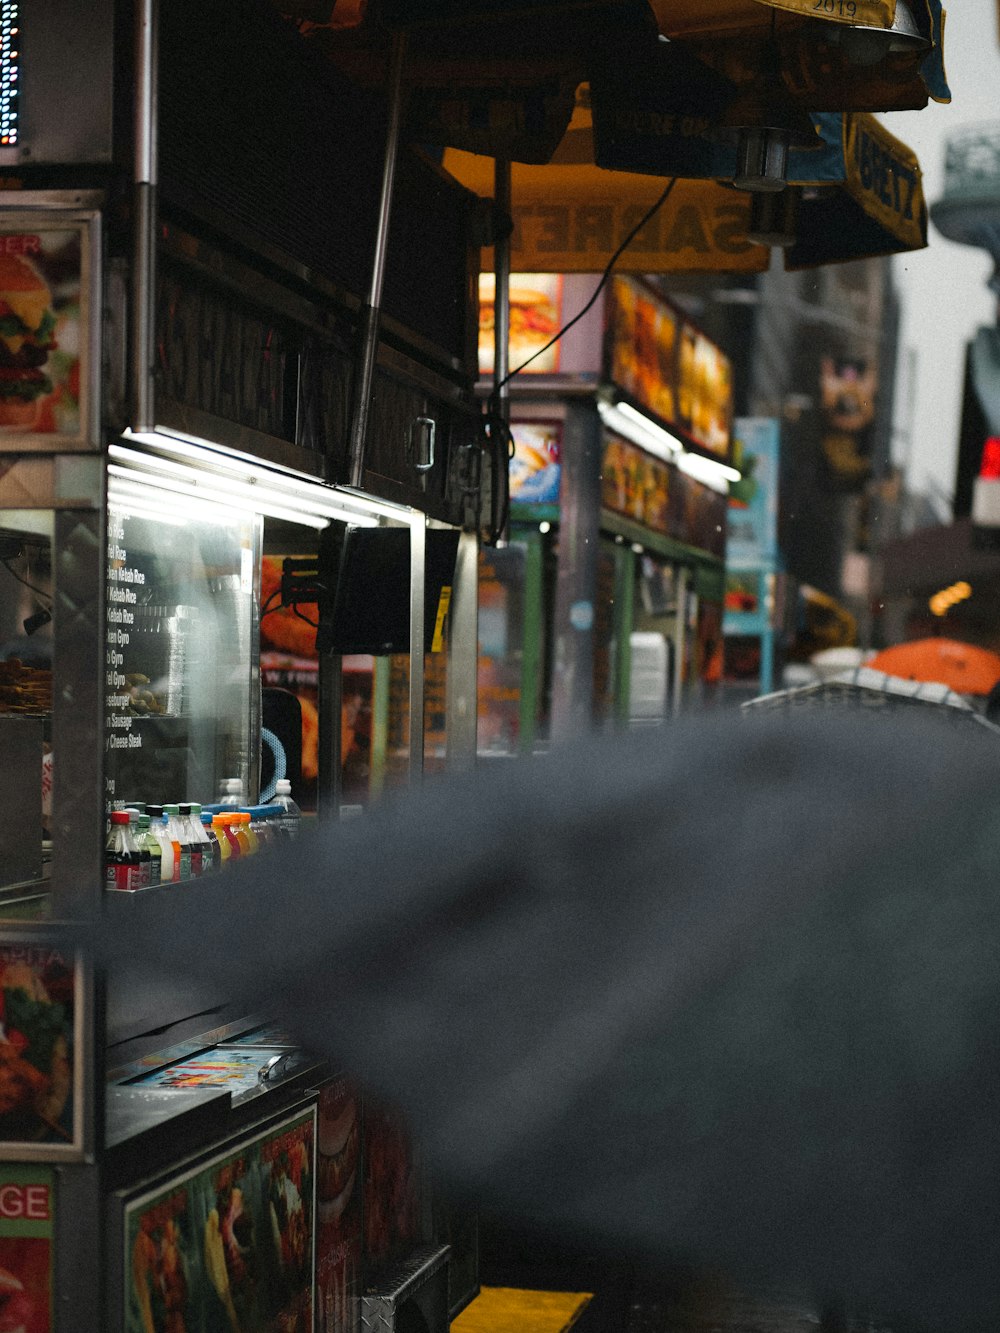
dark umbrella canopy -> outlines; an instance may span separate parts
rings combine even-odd
[[[936,1329],[984,1326],[1000,1314],[1000,942],[999,739],[987,730],[934,725],[940,710],[878,726],[851,716],[801,716],[765,711],[576,744],[550,756],[429,783],[419,795],[386,800],[363,819],[304,836],[282,857],[262,857],[202,885],[181,919],[164,895],[103,947],[108,954],[220,984],[234,1000],[284,1019],[305,1043],[401,1100],[443,1178],[497,1213],[636,1256],[720,1265],[761,1278],[792,1280],[885,1317]]]

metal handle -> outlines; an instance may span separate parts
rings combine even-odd
[[[259,1068],[258,1073],[258,1082],[264,1083],[269,1082],[278,1065],[285,1061],[293,1053],[289,1052],[284,1052],[270,1057],[266,1063]]]
[[[418,416],[411,421],[409,445],[413,468],[418,472],[427,472],[433,469],[435,458],[436,428],[436,420],[428,416]],[[415,436],[419,438],[422,447],[418,448],[415,443]]]

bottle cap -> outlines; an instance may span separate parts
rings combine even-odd
[[[128,825],[130,821],[129,811],[113,811],[111,815],[111,823],[118,825]]]
[[[178,813],[186,818],[192,811],[192,806],[188,803],[182,803],[178,805]]]
[[[202,806],[198,803],[190,803],[189,808],[191,815],[200,815],[202,811]]]
[[[138,820],[139,826],[144,830],[149,829],[151,822],[150,816],[147,814],[140,814]]]
[[[168,804],[163,807],[164,812],[169,815],[175,815],[179,814],[179,806],[175,804]]]
[[[210,812],[205,811],[200,814],[200,818],[203,825],[208,826],[214,824],[216,817]]]
[[[289,795],[291,792],[291,783],[289,779],[278,779],[276,782],[276,794],[283,795]]]
[[[162,805],[148,804],[145,809],[152,820],[157,821],[161,818],[164,812],[164,808]]]

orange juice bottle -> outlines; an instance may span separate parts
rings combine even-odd
[[[240,840],[236,836],[236,829],[232,819],[232,813],[216,814],[211,823],[219,822],[219,838],[225,838],[225,844],[229,849],[223,865],[244,855],[240,844]]]
[[[241,812],[240,818],[242,830],[245,834],[248,840],[250,854],[256,854],[261,848],[261,842],[256,831],[253,827],[253,816],[248,810]]]
[[[240,846],[241,854],[245,856],[253,854],[256,848],[252,845],[249,830],[249,814],[237,812],[231,816],[232,826]]]
[[[238,844],[235,853],[234,851],[228,825],[228,817],[222,814],[215,814],[212,819],[212,827],[218,842],[221,857],[220,866],[225,866],[234,855],[239,855]]]

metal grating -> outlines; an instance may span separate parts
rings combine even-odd
[[[406,1259],[386,1273],[380,1281],[365,1292],[361,1299],[360,1320],[363,1333],[396,1333],[401,1312],[406,1309],[419,1311],[420,1319],[430,1333],[446,1333],[449,1320],[447,1293],[447,1269],[450,1247],[445,1245],[417,1248]]]

